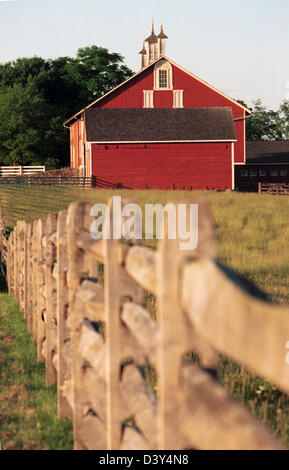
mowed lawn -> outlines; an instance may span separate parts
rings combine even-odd
[[[0,185],[0,198],[3,208],[6,225],[12,228],[19,219],[30,221],[67,207],[71,201],[88,200],[92,202],[106,202],[111,195],[119,195],[130,198],[142,206],[146,203],[163,203],[176,200],[190,200],[206,198],[210,203],[215,221],[218,244],[218,260],[244,275],[270,294],[273,301],[283,304],[289,304],[289,228],[288,224],[289,200],[286,196],[277,196],[223,192],[149,191],[130,191],[86,190],[73,188],[13,186]],[[274,387],[249,373],[243,368],[224,358],[220,358],[219,381],[240,401],[244,403],[265,423],[280,436],[284,443],[289,447],[289,399]],[[232,305],[232,316],[234,310]]]

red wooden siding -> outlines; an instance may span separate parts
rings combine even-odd
[[[188,107],[192,108],[199,107],[231,107],[234,119],[236,119],[244,117],[244,109],[239,106],[229,99],[185,72],[179,68],[173,65],[173,88],[177,90],[184,90],[183,95],[184,107]],[[110,95],[93,105],[97,107],[122,108],[136,108],[143,107],[143,90],[153,90],[154,84],[154,69],[153,66],[138,75],[123,86],[114,91]],[[235,163],[245,163],[245,120],[235,121],[237,140],[235,146],[234,159]],[[154,107],[161,108],[169,108],[173,107],[173,90],[154,90]]]
[[[186,144],[164,144],[112,145],[92,144],[92,162],[93,175],[113,183],[121,183],[125,186],[140,189],[150,188],[161,189],[232,189],[232,166],[231,143],[188,143]]]

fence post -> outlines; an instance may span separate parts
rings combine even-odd
[[[37,339],[37,319],[38,297],[38,272],[37,268],[38,258],[38,240],[37,236],[38,230],[37,231],[38,220],[34,220],[32,227],[31,250],[31,301],[32,305],[31,312],[31,330],[34,342],[36,343]]]
[[[58,405],[58,418],[72,418],[72,410],[64,393],[65,384],[71,384],[71,371],[68,366],[68,353],[67,348],[71,347],[69,333],[69,329],[67,323],[68,301],[67,274],[68,265],[67,252],[67,210],[59,211],[57,222],[57,239],[56,243],[57,251],[57,273],[56,277],[57,287],[57,341],[58,360],[57,381]]]
[[[258,194],[261,194],[262,192],[262,184],[260,181],[258,184]]]
[[[181,241],[179,237],[168,239],[168,219],[175,220],[177,228],[182,223],[185,230],[192,235],[192,228],[189,221],[193,215],[191,211],[191,204],[171,204],[165,222],[165,232],[164,239],[159,242],[158,251],[159,255],[158,272],[158,292],[159,312],[158,317],[159,321],[160,337],[158,345],[158,367],[159,389],[158,416],[157,424],[158,430],[158,449],[185,449],[189,444],[182,428],[183,385],[181,380],[184,354],[192,350],[200,354],[200,358],[207,369],[216,369],[218,356],[206,343],[202,342],[192,327],[180,304],[181,294],[182,267],[186,261],[205,252],[207,256],[215,257],[216,253],[216,242],[206,204],[200,202],[195,207],[196,223],[194,227],[197,236],[198,246],[182,251],[179,245]],[[180,212],[182,207],[185,212]]]
[[[32,248],[32,223],[27,223],[26,226],[26,231],[25,254],[25,283],[24,302],[24,306],[27,323],[28,331],[32,334],[32,322],[33,306],[32,301],[33,297],[32,286],[32,280],[33,276],[32,269],[32,259],[33,255]]]
[[[70,332],[71,348],[72,354],[71,365],[73,400],[73,418],[74,440],[74,448],[82,451],[85,447],[82,441],[81,431],[84,415],[84,393],[82,383],[82,369],[83,361],[78,351],[80,335],[80,329],[84,319],[82,311],[76,311],[71,308],[73,304],[77,290],[81,283],[83,276],[86,277],[90,267],[84,265],[84,252],[78,248],[77,241],[84,228],[89,228],[91,222],[90,213],[90,204],[86,202],[79,202],[70,204],[67,217],[67,239],[68,261],[68,274],[67,278],[68,292],[68,300],[69,304],[68,317]]]
[[[25,319],[24,304],[24,286],[25,264],[25,225],[25,221],[18,220],[16,225],[17,229],[17,254],[16,252],[17,260],[17,299],[22,312],[24,312],[24,317]]]
[[[57,329],[56,310],[56,281],[53,276],[53,271],[56,260],[56,228],[58,215],[55,212],[48,215],[46,222],[46,254],[45,261],[46,305],[46,387],[56,383],[57,372],[53,360],[56,354]]]
[[[1,202],[0,204],[0,250],[2,253],[3,247],[3,242],[2,237],[4,236],[5,232],[5,224],[3,216],[3,210]],[[3,260],[3,257],[2,258]]]
[[[36,307],[37,337],[37,359],[40,363],[45,361],[45,346],[46,312],[46,300],[45,277],[45,270],[44,241],[46,226],[46,221],[42,219],[38,219],[36,226],[36,247],[37,251],[36,272],[36,288],[37,302]]]
[[[13,230],[14,234],[14,245],[13,250],[14,248],[14,254],[13,258],[14,264],[13,268],[14,274],[14,282],[13,293],[16,299],[18,300],[19,287],[18,280],[18,230],[17,223]]]
[[[110,214],[105,223],[108,224],[109,239],[104,239],[104,255],[105,265],[104,269],[105,281],[104,285],[105,293],[105,319],[106,359],[106,375],[107,397],[106,402],[107,410],[106,414],[107,418],[107,449],[116,450],[121,448],[121,440],[123,421],[128,417],[126,414],[127,410],[124,402],[122,396],[120,384],[121,370],[124,357],[122,357],[124,344],[125,333],[123,324],[121,320],[121,304],[125,297],[130,296],[135,303],[142,304],[144,299],[144,293],[142,288],[125,274],[124,267],[124,255],[126,248],[119,240],[113,238],[113,226],[115,222],[114,218],[122,216],[114,212],[114,208],[110,200]],[[123,199],[122,204],[126,203]]]
[[[8,285],[8,291],[11,296],[14,292],[14,229],[10,234],[8,242],[8,253],[7,255],[8,259],[7,263]]]

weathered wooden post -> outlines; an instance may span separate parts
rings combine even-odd
[[[32,228],[31,251],[31,302],[32,306],[31,313],[31,329],[33,338],[35,343],[37,342],[37,321],[38,319],[37,314],[39,293],[38,290],[38,265],[39,251],[38,244],[39,246],[38,233],[38,219],[33,222]]]
[[[37,335],[37,360],[40,362],[44,362],[46,353],[45,337],[46,333],[46,305],[45,264],[45,252],[46,236],[45,238],[46,230],[46,220],[38,219],[36,226],[36,254],[37,258],[36,263],[36,291],[37,298],[36,309]]]
[[[0,250],[2,254],[3,246],[3,242],[2,237],[4,236],[5,230],[5,224],[3,214],[3,210],[1,202],[0,205]]]
[[[32,259],[33,255],[32,248],[32,224],[27,222],[26,226],[25,249],[25,273],[24,280],[25,278],[24,293],[24,306],[25,314],[27,322],[27,327],[29,332],[32,333],[32,321],[33,307],[32,300],[33,296],[32,289],[32,280],[33,276],[32,269]]]
[[[16,297],[18,301],[20,308],[24,313],[25,318],[24,305],[24,283],[25,265],[24,267],[25,259],[25,228],[26,222],[19,220],[16,225],[17,231],[17,254],[16,252],[17,260],[17,289],[16,291],[17,295]]]
[[[7,263],[7,276],[8,292],[11,296],[13,294],[14,280],[14,258],[13,260],[14,254],[14,235],[13,230],[10,234],[8,241]]]
[[[13,261],[14,265],[13,267],[14,275],[13,294],[17,300],[18,298],[18,293],[19,289],[18,280],[18,231],[17,224],[14,228],[13,233],[14,240],[13,241],[13,246],[14,252]]]
[[[68,272],[67,237],[67,210],[59,211],[57,222],[56,242],[57,256],[56,270],[57,298],[57,348],[58,358],[57,381],[58,403],[58,418],[72,418],[72,409],[65,393],[65,388],[71,386],[71,345],[69,333],[69,329],[67,324],[68,302],[67,271]]]
[[[124,358],[125,342],[129,340],[121,318],[122,300],[128,297],[133,301],[137,303],[142,304],[144,300],[144,291],[126,272],[124,266],[125,255],[128,248],[117,239],[114,239],[114,224],[118,224],[122,222],[121,215],[114,211],[111,201],[108,209],[110,209],[109,216],[106,220],[105,232],[110,236],[103,240],[104,246],[104,250],[105,298],[106,360],[107,412],[107,448],[114,450],[121,448],[122,425],[125,418],[127,418],[127,410],[126,405],[122,397],[120,383],[121,371]],[[122,205],[126,202],[122,200]]]
[[[70,204],[67,217],[67,238],[68,260],[68,272],[67,279],[69,308],[68,309],[68,319],[70,330],[70,334],[72,357],[71,364],[72,386],[73,414],[74,440],[74,447],[78,450],[85,449],[81,439],[81,428],[84,416],[82,381],[82,360],[78,351],[78,347],[80,336],[80,329],[84,320],[83,313],[72,309],[76,293],[81,283],[82,279],[88,276],[89,272],[89,266],[85,264],[83,251],[77,246],[77,242],[84,229],[89,229],[92,220],[90,216],[90,212],[91,204],[84,202]]]
[[[159,395],[158,408],[158,449],[186,449],[190,444],[187,440],[182,423],[183,393],[182,373],[184,354],[193,350],[199,354],[204,366],[210,369],[216,368],[218,358],[216,353],[206,343],[201,340],[193,329],[181,305],[182,269],[187,260],[201,256],[212,257],[216,256],[216,242],[213,228],[206,203],[198,202],[193,206],[189,203],[169,204],[165,222],[164,240],[159,241],[158,251],[159,255],[157,270],[158,276],[157,280],[159,309],[158,320],[160,332],[160,339],[158,345],[158,385]],[[179,236],[180,227],[183,226],[183,233],[187,233],[193,242],[197,241],[197,246],[182,250],[180,244],[185,242]],[[174,223],[176,232],[174,238],[169,239],[169,219]],[[190,222],[193,219],[195,213],[196,222],[192,226]]]
[[[57,358],[56,348],[57,338],[57,324],[56,301],[56,281],[53,276],[53,271],[56,260],[56,234],[57,218],[58,216],[55,212],[48,215],[46,222],[46,238],[45,273],[46,295],[46,328],[45,332],[46,338],[46,387],[56,383],[57,374],[54,362]]]

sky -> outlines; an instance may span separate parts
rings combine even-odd
[[[282,101],[289,97],[289,0],[183,0],[0,0],[0,62],[2,63],[22,57],[40,56],[44,58],[53,58],[61,56],[75,56],[78,48],[95,44],[107,48],[112,52],[119,52],[125,59],[126,65],[136,72],[140,69],[140,58],[138,54],[142,46],[143,39],[150,34],[152,16],[158,32],[161,21],[168,36],[167,56],[183,67],[233,98],[242,99],[251,107],[253,100],[260,98],[269,109],[277,109]]]

